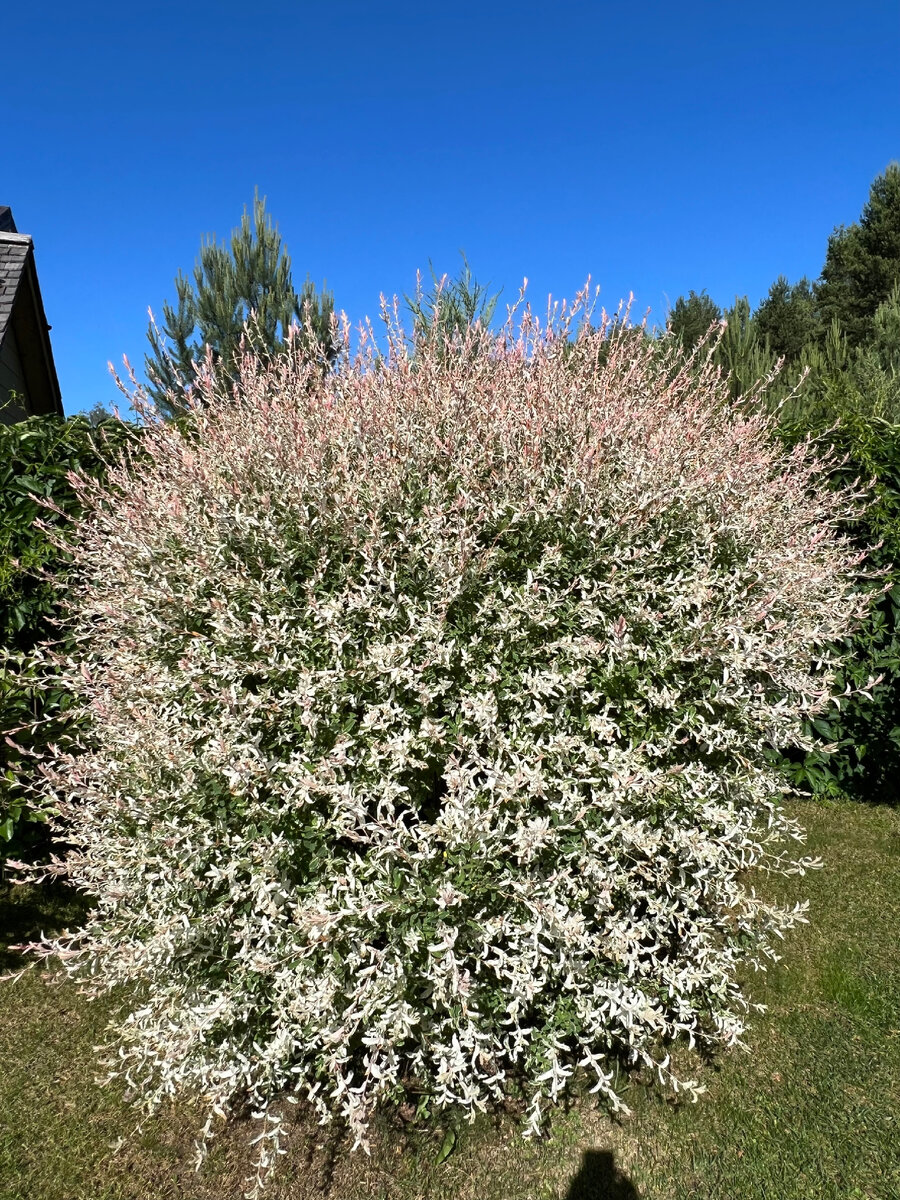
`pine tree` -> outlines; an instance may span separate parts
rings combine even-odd
[[[413,319],[413,337],[415,341],[434,338],[448,344],[462,337],[470,326],[478,324],[485,328],[489,326],[495,312],[500,293],[488,294],[489,285],[482,285],[476,280],[464,253],[460,251],[463,265],[459,276],[451,280],[446,275],[438,278],[430,261],[429,266],[433,284],[427,293],[423,291],[420,280],[415,296],[404,297]]]
[[[686,351],[691,351],[709,331],[710,327],[722,320],[722,312],[718,305],[710,298],[704,289],[699,294],[692,290],[687,297],[679,296],[669,318],[668,326],[670,331]]]
[[[790,362],[798,361],[805,345],[822,340],[826,331],[820,320],[812,283],[805,277],[793,285],[782,274],[770,288],[768,294],[756,310],[754,319],[759,337],[768,341],[769,347],[777,357],[784,357]]]
[[[852,346],[864,344],[873,334],[873,317],[880,304],[888,298],[900,278],[900,163],[893,162],[872,182],[869,198],[858,223],[836,229],[830,238],[817,296],[826,327],[832,319],[838,319]]]
[[[163,415],[174,416],[184,407],[179,401],[194,376],[194,364],[209,346],[216,361],[231,362],[245,333],[262,352],[277,353],[284,348],[288,327],[298,322],[309,345],[324,344],[333,358],[336,348],[331,346],[331,319],[334,297],[324,289],[320,297],[308,277],[299,294],[293,288],[290,259],[265,207],[265,198],[254,195],[252,218],[245,208],[240,226],[232,231],[230,244],[216,242],[214,236],[203,242],[191,279],[180,272],[175,280],[177,306],[164,302],[162,329],[151,323],[147,336],[153,352],[145,357],[150,396]]]
[[[759,331],[752,315],[749,301],[746,297],[736,297],[733,307],[724,312],[725,327],[715,349],[715,361],[729,377],[732,395],[736,397],[742,395],[771,373],[775,365],[775,357],[764,340],[760,338]]]
[[[862,402],[861,409],[893,424],[900,422],[900,283],[897,283],[890,296],[876,310],[873,320],[873,333],[866,345],[858,350],[852,373]]]

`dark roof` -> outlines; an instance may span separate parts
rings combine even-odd
[[[32,241],[30,237],[16,233],[0,232],[0,343],[2,343],[12,312],[15,300],[32,248]]]
[[[0,349],[9,330],[13,330],[26,383],[27,412],[63,414],[59,387],[42,299],[35,266],[33,243],[30,236],[18,233],[9,206],[0,206]]]

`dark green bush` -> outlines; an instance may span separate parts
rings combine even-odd
[[[40,646],[59,640],[60,587],[69,557],[59,538],[65,538],[69,519],[79,514],[80,506],[69,473],[103,476],[110,457],[134,442],[138,427],[110,416],[98,421],[81,415],[66,420],[46,415],[0,427],[0,735],[3,747],[0,774],[0,857],[35,849],[43,837],[43,815],[29,804],[29,759],[50,744],[66,744],[69,734],[68,702],[63,692],[49,682],[37,652]],[[48,499],[56,510],[42,505]]]
[[[872,607],[865,622],[848,643],[850,650],[838,685],[856,692],[837,709],[813,722],[811,730],[821,738],[823,746],[837,744],[835,752],[820,750],[795,757],[784,764],[793,783],[816,794],[842,794],[869,801],[895,803],[900,799],[900,426],[856,408],[845,408],[836,427],[818,432],[821,444],[833,447],[842,462],[833,475],[835,486],[843,486],[857,479],[874,480],[872,502],[863,518],[844,529],[858,544],[872,546],[868,566],[886,572],[883,578],[873,581],[873,587],[893,586]],[[783,428],[783,436],[790,442],[805,436],[809,426],[799,422]],[[856,691],[880,675],[883,681],[867,694]]]

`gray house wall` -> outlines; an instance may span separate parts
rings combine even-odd
[[[28,394],[20,359],[14,329],[9,329],[0,349],[0,423],[9,424],[24,418],[28,411]],[[17,393],[18,403],[12,403],[11,392]]]

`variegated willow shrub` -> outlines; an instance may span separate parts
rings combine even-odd
[[[46,764],[47,790],[72,849],[59,869],[97,902],[85,929],[42,945],[92,990],[131,984],[110,1064],[150,1106],[183,1089],[209,1106],[204,1145],[218,1119],[248,1104],[261,1119],[261,1170],[278,1150],[284,1097],[308,1102],[324,1122],[341,1117],[364,1146],[375,1106],[411,1093],[473,1115],[512,1089],[526,1099],[529,1132],[577,1073],[615,1108],[618,1066],[645,1066],[678,1091],[698,1085],[673,1076],[668,1048],[678,1039],[710,1048],[738,1041],[747,1007],[735,969],[774,957],[775,938],[804,917],[757,896],[751,869],[802,870],[801,831],[779,808],[783,785],[767,764],[771,749],[799,743],[804,720],[828,701],[836,665],[827,652],[863,615],[858,553],[835,530],[859,498],[826,487],[827,468],[802,445],[785,451],[758,409],[730,407],[725,382],[633,332],[539,322],[528,313],[498,337],[476,327],[451,347],[423,337],[413,351],[389,313],[387,353],[371,337],[325,375],[298,350],[268,362],[247,354],[227,382],[210,366],[192,390],[190,431],[150,420],[140,473],[113,475],[114,492],[86,480],[68,610],[78,648],[60,673],[87,712],[83,751]]]

